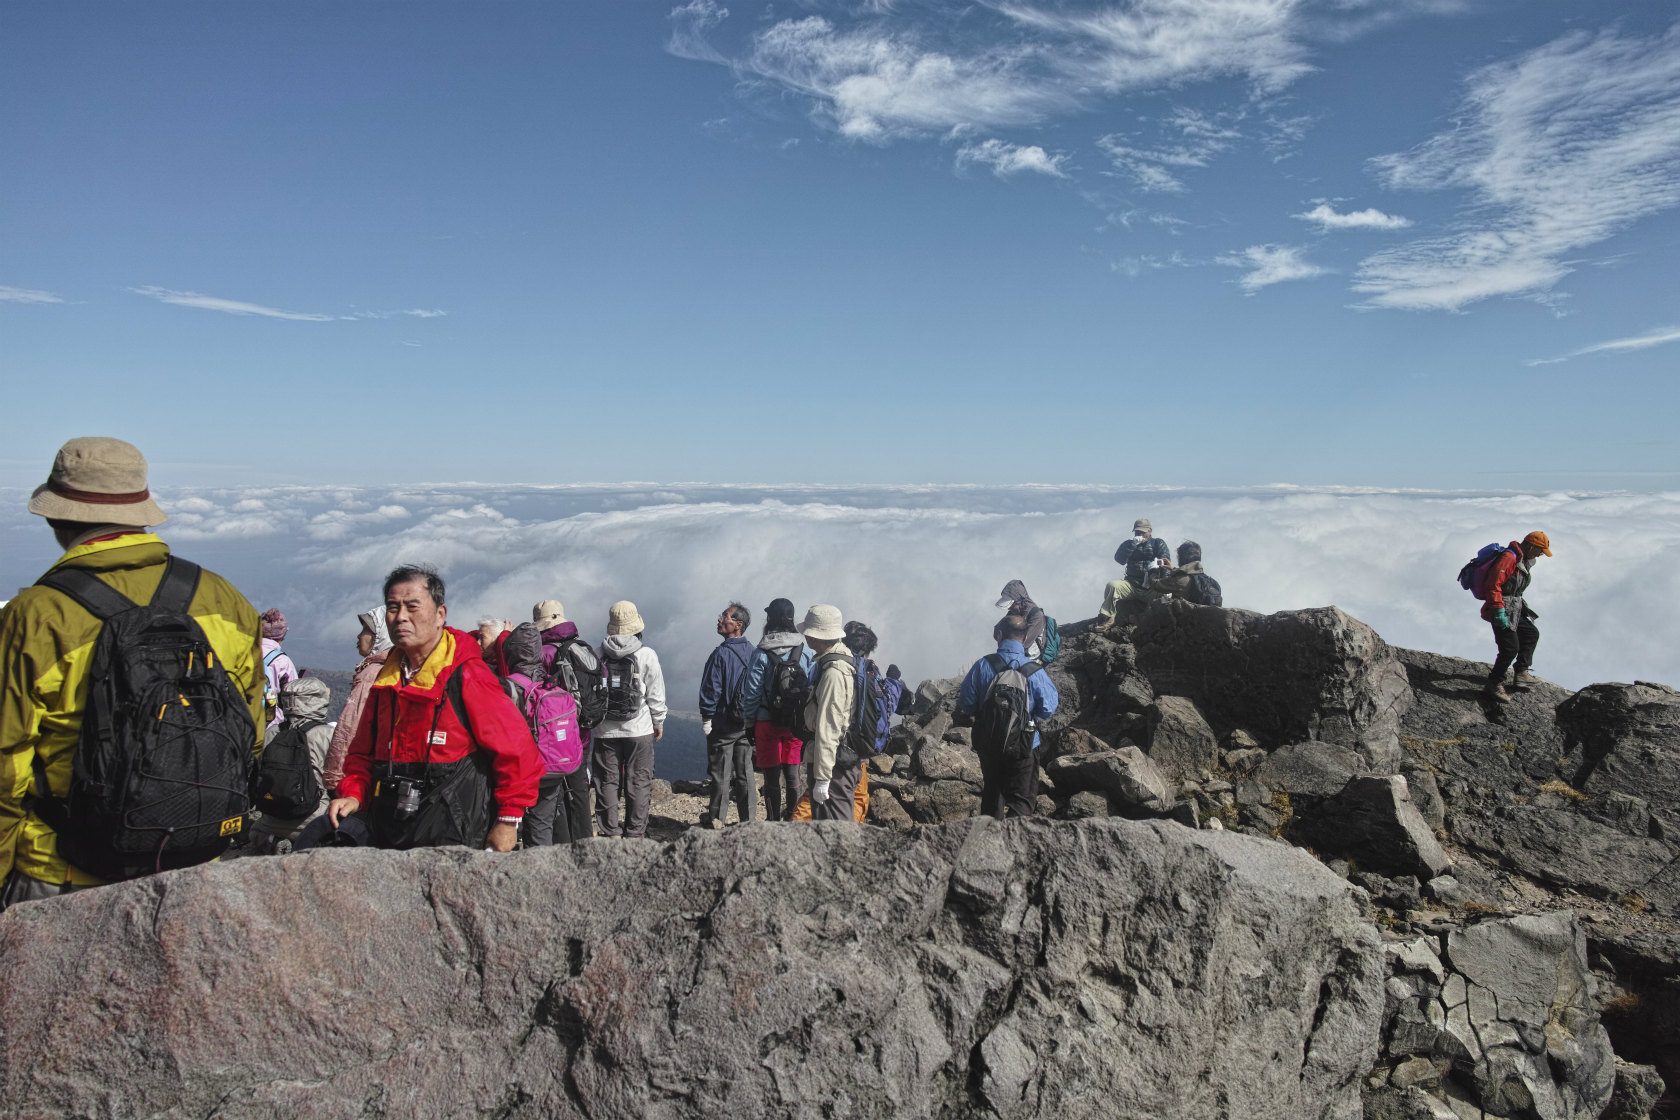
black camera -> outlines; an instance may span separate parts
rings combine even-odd
[[[398,779],[396,783],[396,795],[394,809],[394,817],[399,820],[406,820],[412,817],[419,811],[424,791],[424,783],[418,780]]]

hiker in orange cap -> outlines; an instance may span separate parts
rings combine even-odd
[[[1523,600],[1530,582],[1532,566],[1540,556],[1553,556],[1547,534],[1537,530],[1529,533],[1521,542],[1513,541],[1493,563],[1484,583],[1486,595],[1481,615],[1493,628],[1498,652],[1483,693],[1495,702],[1509,699],[1502,683],[1506,673],[1514,664],[1513,688],[1526,689],[1534,680],[1530,669],[1539,634],[1533,620],[1538,616]]]

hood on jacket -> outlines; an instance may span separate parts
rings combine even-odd
[[[576,638],[578,633],[575,623],[568,621],[564,621],[541,631],[540,636],[543,643],[551,645]]]
[[[643,646],[639,636],[635,634],[610,635],[602,642],[602,657],[623,658],[631,656],[634,652]]]
[[[376,653],[392,647],[385,621],[385,612],[383,607],[377,607],[357,614],[359,621],[373,636],[372,652]]]
[[[280,693],[279,706],[290,718],[325,720],[331,696],[330,687],[322,680],[315,677],[304,676],[288,682]]]
[[[777,652],[783,652],[795,646],[804,644],[804,637],[796,632],[779,631],[763,634],[756,648],[768,651]]]
[[[1031,598],[1022,580],[1016,579],[1008,582],[1003,588],[997,606],[1002,607],[1007,606],[1018,600],[1026,600],[1030,602]]]
[[[500,656],[508,671],[536,679],[541,676],[543,663],[541,635],[534,622],[522,622],[511,631],[506,633],[500,644]]]

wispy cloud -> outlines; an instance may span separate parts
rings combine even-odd
[[[1413,223],[1407,218],[1388,214],[1373,208],[1345,213],[1339,213],[1328,203],[1321,203],[1310,211],[1293,215],[1297,219],[1313,223],[1325,231],[1355,229],[1396,230],[1410,227]]]
[[[1067,156],[1060,154],[1050,155],[1040,146],[1015,145],[998,139],[989,139],[977,144],[965,144],[956,152],[956,165],[959,170],[978,164],[989,166],[997,177],[1006,177],[1019,172],[1033,172],[1059,178],[1067,177],[1063,167]]]
[[[1249,294],[1276,283],[1313,278],[1324,274],[1329,270],[1306,261],[1301,256],[1302,250],[1295,246],[1266,244],[1251,246],[1238,253],[1217,257],[1217,263],[1228,266],[1249,269],[1237,282]]]
[[[1113,264],[1112,269],[1134,279],[1148,272],[1172,268],[1194,267],[1197,262],[1176,251],[1168,256],[1161,256],[1145,254],[1122,258]]]
[[[296,321],[332,321],[341,317],[332,315],[289,311],[244,301],[226,299],[189,291],[180,291],[154,286],[143,286],[129,289],[135,293],[172,305],[220,312],[237,315],[249,315]]]
[[[1680,204],[1680,24],[1653,38],[1626,37],[1613,31],[1571,34],[1511,60],[1484,67],[1469,76],[1460,118],[1452,128],[1408,152],[1381,156],[1372,163],[1379,177],[1392,189],[1468,189],[1473,197],[1453,232],[1379,252],[1360,263],[1354,287],[1378,307],[1456,310],[1483,298],[1544,293],[1571,271],[1570,254],[1605,239],[1642,218]]]
[[[1535,366],[1561,363],[1571,359],[1598,353],[1618,353],[1642,350],[1669,343],[1680,341],[1680,325],[1657,328],[1640,335],[1593,344],[1554,358],[1529,360],[1526,365]]]
[[[27,304],[58,304],[66,302],[63,298],[51,292],[19,288],[0,284],[0,302],[11,302]]]
[[[239,315],[247,315],[295,321],[319,322],[373,320],[409,317],[428,319],[447,316],[447,311],[439,309],[411,309],[392,311],[359,311],[341,315],[291,311],[245,301],[212,296],[196,292],[168,289],[156,286],[130,287],[132,292],[172,305]]]
[[[1096,142],[1117,168],[1132,178],[1139,187],[1147,192],[1180,193],[1186,188],[1178,176],[1185,169],[1206,167],[1210,160],[1231,146],[1241,135],[1228,119],[1216,118],[1188,109],[1177,109],[1162,120],[1161,127],[1173,137],[1166,143],[1150,147],[1139,147],[1128,137],[1117,134],[1104,135]]]
[[[1143,0],[1075,13],[1060,4],[988,0],[978,5],[942,0],[913,5],[809,0],[820,13],[775,22],[732,51],[719,46],[727,11],[712,0],[694,0],[672,10],[668,50],[682,57],[729,65],[749,88],[767,84],[809,99],[816,120],[847,138],[880,143],[904,137],[1028,125],[1084,108],[1107,96],[1234,76],[1265,92],[1281,89],[1309,70],[1304,46],[1309,0]]]

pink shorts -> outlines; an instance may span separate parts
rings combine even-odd
[[[755,764],[758,769],[765,769],[781,765],[798,765],[801,761],[803,743],[789,729],[760,719],[755,725]]]

